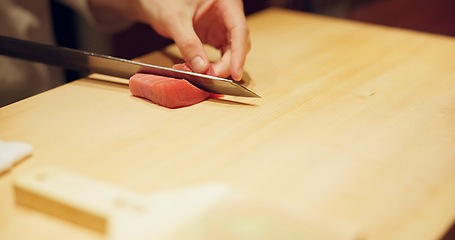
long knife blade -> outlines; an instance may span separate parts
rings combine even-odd
[[[232,80],[196,73],[178,70],[160,66],[99,54],[73,49],[27,41],[4,36],[0,36],[0,54],[22,59],[54,65],[65,68],[79,71],[97,73],[129,79],[133,75],[139,72],[152,74],[179,79],[185,79],[194,85],[206,91],[214,93],[237,96],[248,97],[260,97],[259,95]]]

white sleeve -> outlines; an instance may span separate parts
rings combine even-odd
[[[102,11],[93,12],[89,5],[88,0],[56,0],[60,2],[73,9],[81,15],[92,25],[97,27],[106,32],[111,33],[118,32],[125,29],[133,24],[133,21],[126,19],[122,17],[117,14],[107,11]]]

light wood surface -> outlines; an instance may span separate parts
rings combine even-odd
[[[40,167],[54,166],[70,170],[90,179],[142,194],[190,188],[212,183],[222,184],[251,203],[236,219],[257,217],[280,208],[279,214],[264,215],[277,223],[291,221],[281,210],[286,210],[322,229],[343,235],[347,232],[356,238],[369,239],[439,239],[455,219],[455,94],[455,39],[447,37],[344,21],[276,9],[270,9],[248,18],[253,46],[246,63],[248,87],[261,95],[261,100],[229,97],[224,100],[212,100],[186,108],[170,110],[131,96],[126,85],[87,79],[77,81],[0,109],[0,139],[24,141],[33,145],[34,154],[0,177],[0,239],[88,239],[104,239],[103,234],[20,205],[15,202],[13,181]],[[175,49],[171,48],[142,57],[142,61],[171,65]],[[218,212],[236,202],[221,206],[214,216],[226,216]],[[301,225],[289,224],[294,231]]]

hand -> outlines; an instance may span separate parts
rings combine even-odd
[[[137,0],[135,7],[140,21],[150,24],[160,35],[173,39],[178,47],[184,59],[191,67],[195,72],[204,73],[208,71],[213,67],[213,70],[217,76],[224,77],[231,75],[234,80],[241,80],[243,73],[243,68],[247,52],[250,50],[251,45],[249,37],[249,31],[245,19],[243,8],[243,2],[238,0]],[[211,65],[202,44],[208,44],[220,50],[223,56],[216,62]]]
[[[203,73],[210,71],[221,77],[226,77],[230,75],[236,80],[241,80],[243,73],[243,68],[247,52],[250,50],[251,45],[249,37],[249,31],[245,19],[242,0],[88,0],[91,9],[99,15],[106,11],[115,13],[125,18],[146,23],[152,26],[158,33],[175,41],[184,59],[196,72]],[[221,51],[222,57],[216,62],[211,65],[202,44],[210,44]]]

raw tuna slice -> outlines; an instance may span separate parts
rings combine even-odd
[[[129,82],[129,86],[131,93],[135,96],[145,98],[159,105],[169,108],[177,108],[190,106],[203,101],[212,96],[215,97],[220,97],[217,95],[213,95],[196,87],[185,80],[165,77],[158,76],[150,74],[139,73],[132,76]],[[186,71],[192,71],[187,64],[175,64],[173,68]],[[214,75],[213,71],[211,68],[206,74]]]
[[[189,106],[203,101],[208,98],[211,94],[200,89],[191,84],[186,80],[164,77],[148,74],[139,73],[132,76],[129,82],[129,86],[131,93],[135,96],[145,98],[157,104],[171,109]]]

